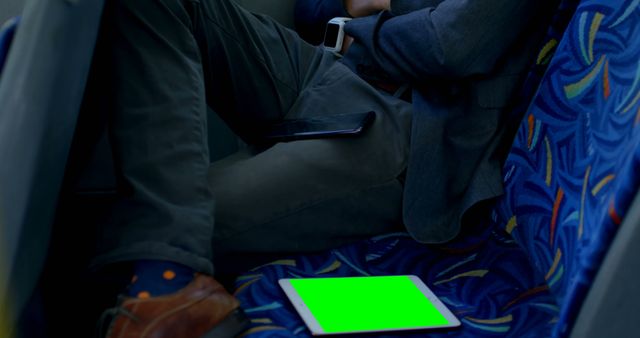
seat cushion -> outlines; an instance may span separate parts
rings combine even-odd
[[[531,266],[525,253],[505,231],[488,225],[467,230],[460,240],[448,245],[426,245],[417,243],[405,233],[386,235],[339,248],[322,254],[299,256],[274,262],[257,268],[236,280],[236,294],[245,310],[252,319],[252,325],[245,337],[311,337],[309,332],[276,282],[281,278],[312,277],[328,277],[414,274],[420,277],[463,323],[462,327],[449,332],[436,333],[430,336],[476,337],[483,336],[545,337],[549,335],[557,320],[558,308],[542,276]],[[408,337],[424,337],[424,332],[401,334]],[[387,334],[379,337],[395,337],[399,334]]]
[[[309,332],[277,284],[277,279],[296,277],[320,277],[415,274],[419,276],[462,321],[462,327],[452,331],[433,333],[434,336],[476,337],[497,336],[524,337],[549,337],[556,328],[559,310],[555,297],[551,294],[544,273],[530,263],[528,253],[518,245],[507,231],[512,232],[511,214],[505,219],[502,213],[495,212],[492,219],[476,225],[473,229],[467,229],[451,244],[437,246],[418,244],[406,234],[397,234],[375,238],[318,255],[293,257],[260,267],[240,277],[236,282],[237,295],[253,320],[251,329],[247,331],[247,337],[309,337]],[[577,0],[567,0],[561,2],[535,64],[518,99],[520,103],[511,115],[517,122],[527,109],[567,24],[577,5]],[[425,332],[403,334],[400,336],[425,337]],[[395,337],[399,334],[388,334],[380,336]]]

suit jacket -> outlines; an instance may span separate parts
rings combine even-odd
[[[462,224],[476,219],[470,216],[475,207],[502,194],[502,180],[501,169],[505,154],[501,150],[504,142],[512,142],[504,135],[512,135],[505,127],[509,107],[533,60],[557,2],[552,0],[391,0],[391,9],[374,16],[354,19],[345,26],[346,32],[355,38],[355,42],[341,61],[367,80],[410,84],[412,88],[413,115],[410,153],[403,202],[403,220],[410,234],[420,242],[435,243],[448,241],[457,235]],[[315,2],[341,2],[342,0],[316,0]]]

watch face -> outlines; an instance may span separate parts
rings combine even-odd
[[[326,47],[330,47],[332,48],[336,47],[340,28],[340,25],[331,23],[328,23],[327,26],[325,34],[324,44]]]

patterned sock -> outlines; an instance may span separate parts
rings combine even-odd
[[[130,284],[127,292],[130,297],[145,298],[154,297],[174,293],[183,288],[193,280],[195,271],[187,266],[172,262],[156,260],[139,260],[134,263],[134,275]]]

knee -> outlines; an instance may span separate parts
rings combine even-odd
[[[190,14],[192,6],[196,1],[149,0],[114,0],[107,2],[108,6],[104,11],[109,11],[114,19],[116,24],[138,23],[143,22],[147,25],[170,25],[177,20],[181,24],[192,27]],[[131,21],[132,18],[137,21]]]

